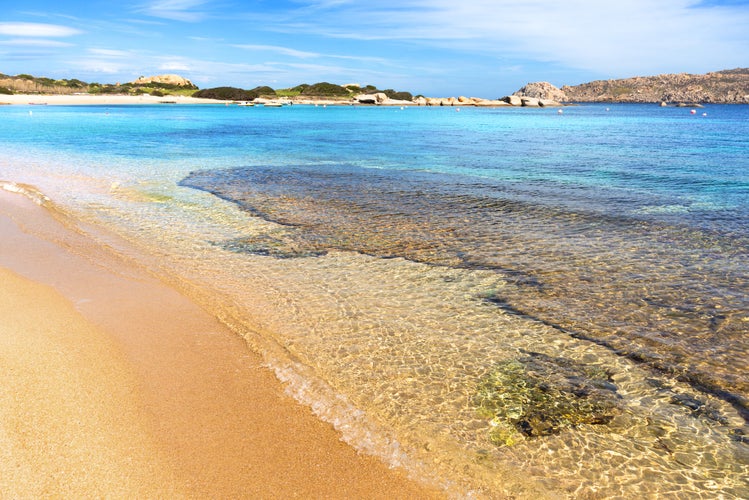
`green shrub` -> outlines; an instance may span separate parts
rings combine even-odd
[[[348,97],[351,93],[344,87],[326,82],[321,82],[309,86],[301,92],[301,95],[319,97]]]
[[[409,92],[402,91],[398,92],[392,89],[388,89],[383,91],[390,99],[409,101],[413,100],[413,95]]]
[[[13,91],[9,89],[4,87],[0,87],[0,95],[13,95]]]
[[[248,91],[249,92],[256,95],[256,97],[277,97],[276,91],[272,88],[268,86],[259,86],[255,88]]]
[[[247,101],[252,100],[257,97],[257,95],[243,89],[232,87],[217,87],[215,88],[199,90],[192,94],[192,97],[222,100],[232,100]]]
[[[120,93],[120,88],[117,86],[109,84],[107,84],[100,87],[99,93],[104,94],[115,94]]]
[[[80,80],[76,79],[70,79],[68,80],[61,80],[65,83],[64,84],[72,88],[83,88],[88,86],[88,84]]]

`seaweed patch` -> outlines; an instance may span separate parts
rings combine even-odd
[[[525,356],[500,362],[480,381],[475,399],[481,416],[489,419],[492,426],[489,437],[492,442],[501,446],[510,446],[528,438],[557,434],[584,424],[599,425],[607,424],[621,412],[620,398],[608,372],[602,368],[581,365],[571,360],[528,351]]]

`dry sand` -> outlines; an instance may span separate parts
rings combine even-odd
[[[169,95],[161,97],[146,95],[135,96],[123,95],[92,95],[88,94],[76,95],[39,95],[15,94],[13,95],[0,95],[0,105],[4,104],[67,105],[117,105],[172,104],[223,104],[229,101]]]
[[[286,395],[280,383],[240,338],[184,296],[110,250],[93,241],[59,217],[25,197],[0,190],[0,386],[0,498],[66,497],[199,498],[440,498],[441,493],[407,479],[403,471],[390,469],[378,459],[361,455],[340,440],[336,431]]]

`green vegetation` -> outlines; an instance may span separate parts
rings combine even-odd
[[[153,82],[145,84],[124,83],[106,84],[95,82],[87,83],[77,79],[54,79],[46,77],[37,77],[27,74],[9,76],[0,74],[4,88],[0,93],[27,92],[36,92],[46,94],[67,94],[79,92],[100,95],[140,95],[149,94],[155,96],[179,95],[222,100],[249,101],[259,98],[269,98],[274,99],[280,97],[289,98],[298,97],[342,100],[349,99],[358,94],[384,93],[392,99],[412,100],[413,96],[408,92],[398,92],[390,88],[383,91],[372,85],[360,86],[356,84],[342,86],[327,82],[321,82],[313,84],[301,84],[291,88],[273,90],[270,86],[259,86],[249,90],[233,87],[219,87],[201,90],[194,86],[183,86]]]
[[[401,91],[403,92],[398,92],[392,89],[388,89],[381,92],[385,93],[390,99],[410,101],[413,99],[413,95],[409,92]]]
[[[633,92],[633,89],[629,87],[623,86],[616,86],[611,89],[611,92],[612,96],[616,97],[620,97],[620,96],[629,94]]]
[[[26,74],[20,74],[14,77],[5,75],[0,75],[5,80],[4,84],[11,90],[21,91],[31,91],[52,94],[65,94],[75,92],[83,92],[93,94],[122,94],[139,95],[143,94],[160,95],[190,95],[198,88],[194,86],[183,86],[153,82],[146,84],[135,84],[131,83],[119,84],[102,84],[95,82],[87,83],[77,79],[54,79],[46,77],[36,77]],[[30,88],[29,83],[35,86]]]
[[[326,82],[320,82],[313,84],[301,84],[294,87],[275,90],[267,86],[262,86],[247,90],[231,87],[221,87],[202,90],[193,94],[194,97],[199,97],[226,100],[252,100],[256,98],[275,98],[280,97],[289,98],[298,97],[332,99],[349,99],[360,93],[373,93],[382,92],[394,99],[410,100],[414,97],[408,92],[397,92],[391,89],[380,91],[375,86],[369,85],[362,87],[355,85],[342,86]]]
[[[305,89],[310,86],[307,84],[302,84],[292,88],[282,89],[276,89],[276,95],[280,97],[296,97],[300,95]]]
[[[348,89],[338,85],[325,82],[320,82],[306,87],[301,93],[302,96],[323,97],[350,97],[351,93]]]
[[[480,382],[475,400],[481,416],[490,419],[492,429],[489,437],[492,442],[500,446],[510,446],[525,439],[554,434],[585,424],[608,424],[620,411],[616,386],[610,380],[610,374],[604,369],[578,364],[568,359],[549,356],[538,353],[527,353],[527,355],[499,363]]]
[[[267,98],[274,98],[278,97],[277,92],[269,86],[258,86],[248,92],[253,93],[256,97]]]
[[[13,91],[9,89],[4,87],[0,87],[0,95],[13,95]]]
[[[222,100],[228,100],[247,101],[255,99],[257,95],[248,91],[239,88],[231,87],[219,87],[215,88],[200,90],[192,94],[192,97]]]

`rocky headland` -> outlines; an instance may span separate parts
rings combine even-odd
[[[415,104],[433,106],[514,106],[534,107],[555,106],[576,103],[659,103],[663,105],[700,104],[749,104],[749,67],[697,75],[684,73],[609,80],[600,80],[573,86],[564,86],[560,89],[548,82],[537,82],[529,83],[511,95],[495,100],[475,98],[428,98],[420,97],[413,100]]]
[[[561,90],[565,96],[561,101],[568,102],[616,102],[639,103],[704,103],[727,104],[749,104],[749,67],[697,75],[683,73],[610,80],[600,80],[573,86],[563,86]]]

